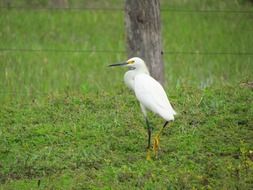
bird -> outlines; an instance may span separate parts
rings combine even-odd
[[[126,67],[130,69],[124,74],[124,81],[127,87],[129,87],[134,93],[136,97],[140,104],[141,110],[144,116],[147,128],[148,137],[147,154],[146,159],[151,161],[151,137],[152,129],[149,121],[147,115],[147,111],[151,111],[158,115],[165,120],[164,124],[157,135],[154,137],[153,148],[156,158],[158,157],[158,153],[160,140],[160,136],[163,130],[170,122],[174,120],[174,116],[178,113],[173,109],[164,89],[161,84],[150,75],[148,68],[145,63],[141,58],[137,57],[133,57],[126,61],[119,63],[109,65],[109,67],[113,67],[117,66]]]

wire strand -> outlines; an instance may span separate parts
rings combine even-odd
[[[0,48],[0,51],[5,52],[40,52],[59,53],[118,53],[122,54],[127,53],[126,51],[122,50],[104,50],[86,49],[87,50],[77,49],[39,49],[21,48]],[[253,53],[251,52],[209,52],[202,51],[204,52],[198,51],[165,51],[161,53],[164,54],[170,54],[195,55],[232,55],[245,56],[249,56],[253,55]]]
[[[0,6],[0,9],[15,10],[27,10],[44,11],[121,11],[125,10],[123,8],[119,8],[115,7],[116,8],[110,7],[106,8],[94,7],[63,7],[59,8],[55,7],[37,7],[19,6],[14,6],[6,7]]]
[[[64,7],[60,8],[50,7],[37,7],[19,6],[0,6],[0,9],[15,10],[27,10],[46,11],[113,11],[124,11],[124,8],[118,7],[103,7],[105,8],[99,7]],[[192,13],[223,13],[242,14],[253,14],[253,10],[234,10],[214,9],[189,9],[171,8],[161,8],[160,10],[164,12],[173,12]]]
[[[253,11],[247,10],[230,10],[214,9],[209,9],[211,10],[205,9],[207,10],[201,9],[184,9],[168,8],[162,8],[161,11],[168,12],[174,12],[191,13],[223,13],[240,14],[253,14]]]
[[[0,48],[0,51],[15,52],[19,51],[22,52],[41,52],[64,53],[125,53],[125,51],[117,50],[95,50],[89,49],[85,50],[77,49],[45,49],[38,49],[22,48]]]

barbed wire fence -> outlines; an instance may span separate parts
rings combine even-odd
[[[95,7],[68,7],[64,8],[46,7],[40,7],[18,6],[0,6],[0,10],[9,10],[25,11],[29,10],[38,11],[111,11],[109,12],[120,11],[120,12],[124,11],[124,9],[119,7],[115,8],[116,7],[112,8],[106,7],[107,8]],[[118,53],[123,54],[127,52],[123,50],[108,50],[86,49],[43,49],[21,48],[13,48],[5,47],[7,48],[0,47],[0,51],[11,52],[44,52],[67,53]],[[203,13],[220,14],[248,14],[253,15],[253,11],[249,10],[237,10],[215,9],[209,9],[205,10],[199,9],[189,9],[169,8],[162,8],[161,11],[164,12],[188,13],[194,13],[199,14]],[[253,55],[253,52],[209,52],[195,51],[164,51],[163,54],[185,54],[212,55],[230,55],[245,56],[249,56]]]
[[[0,10],[11,11],[15,10],[16,11],[92,11],[115,12],[123,12],[124,8],[115,7],[113,8],[105,7],[107,8],[99,7],[68,7],[64,8],[46,7],[39,7],[17,6],[0,6]],[[54,49],[50,48],[46,49],[21,48],[0,47],[0,52],[41,52],[64,53],[95,53],[110,54],[114,53],[121,54],[126,54],[126,50],[106,50],[100,49],[102,50],[94,49]],[[181,13],[200,14],[210,14],[214,15],[219,14],[234,14],[239,15],[244,14],[253,15],[253,11],[249,10],[237,10],[215,9],[191,9],[169,8],[161,8],[161,12]],[[244,56],[253,56],[253,52],[233,52],[227,51],[219,52],[213,51],[215,52],[205,51],[164,51],[163,54],[172,55],[207,55],[216,56],[221,55]],[[0,94],[22,94],[26,95],[30,92],[22,92],[10,91],[8,92],[0,91]],[[45,95],[49,95],[51,92],[33,92],[36,94]]]
[[[3,52],[43,52],[62,53],[116,53],[123,54],[127,53],[126,51],[122,50],[101,50],[93,49],[95,50],[89,49],[46,49],[39,49],[21,48],[0,48],[0,51]],[[200,55],[229,55],[244,56],[248,56],[253,55],[253,53],[249,52],[216,52],[198,51],[163,51],[162,54],[166,54],[177,55],[181,54],[186,55],[195,55],[193,54]]]
[[[0,9],[11,10],[31,10],[44,11],[42,10],[49,11],[79,11],[77,10],[84,11],[124,11],[124,8],[118,7],[69,7],[61,8],[63,7],[58,8],[54,7],[43,7],[41,6],[37,7],[31,6],[33,7],[27,6],[0,6]],[[163,12],[176,12],[203,13],[220,13],[239,14],[253,14],[253,10],[238,10],[218,9],[188,9],[176,8],[170,7],[172,8],[161,8],[160,11]]]

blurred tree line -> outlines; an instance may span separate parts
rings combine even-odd
[[[86,7],[101,7],[99,8],[106,7],[117,7],[120,5],[124,5],[125,0],[105,0],[107,1],[99,0],[0,0],[0,6],[7,7],[16,7],[21,6],[19,7],[40,8],[47,8],[45,7],[54,8],[66,8],[73,7],[77,8]]]
[[[79,7],[77,8],[86,7],[114,7],[114,8],[119,6],[120,5],[124,5],[125,1],[126,0],[0,0],[0,6],[8,7],[15,6],[39,7],[63,8],[74,7]],[[162,4],[173,5],[171,6],[181,4],[188,5],[193,0],[170,0],[169,2],[166,0],[160,0],[161,5]],[[211,4],[216,3],[217,5],[218,0],[195,0],[197,4]],[[252,4],[253,0],[235,0],[233,4],[243,5],[244,4]],[[221,0],[220,3],[224,3],[228,2],[228,0]]]
[[[3,0],[2,5],[8,7],[14,6],[21,3],[26,6],[33,7],[45,7],[47,6],[55,8],[67,8],[69,4],[69,1],[67,0],[23,0],[22,2],[22,0],[17,3],[17,1],[15,0]]]

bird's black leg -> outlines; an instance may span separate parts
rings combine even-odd
[[[156,157],[158,157],[158,152],[159,146],[160,136],[163,130],[167,125],[169,122],[170,121],[166,121],[165,123],[159,132],[158,135],[155,136],[154,141],[154,146],[153,147]]]
[[[170,121],[166,121],[163,126],[159,132],[157,136],[159,138],[163,130],[167,125],[169,122]]]
[[[164,124],[162,129],[164,129],[167,125],[169,122],[170,121],[166,121],[165,124]]]
[[[147,129],[148,133],[148,139],[147,154],[147,160],[150,160],[151,159],[150,156],[151,140],[151,137],[152,129],[149,122],[147,118],[145,118],[146,120]]]
[[[146,122],[148,134],[148,148],[147,146],[148,150],[151,146],[151,135],[152,129],[149,122],[147,118],[146,117]]]

